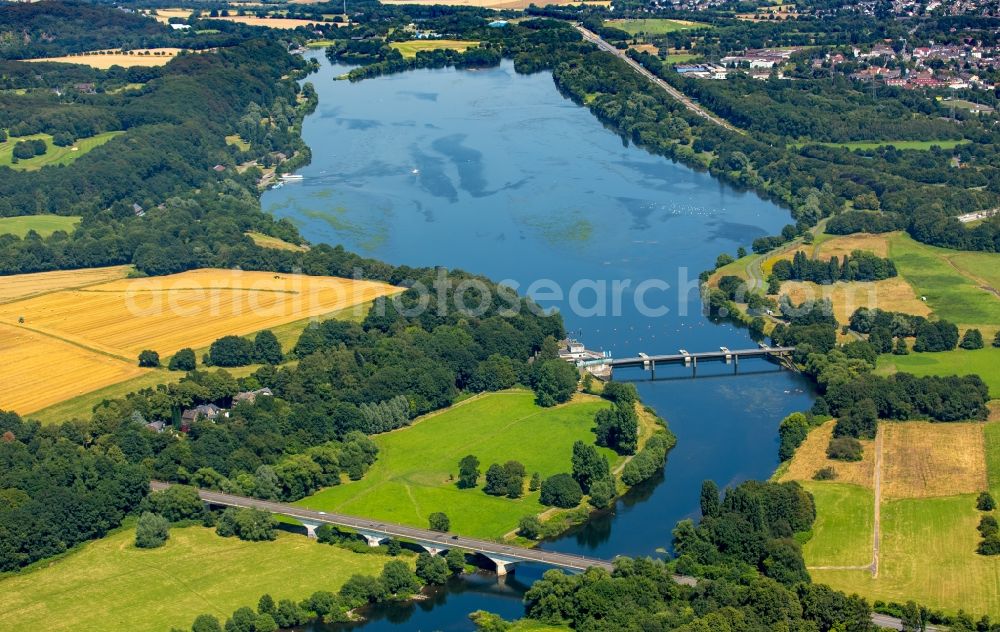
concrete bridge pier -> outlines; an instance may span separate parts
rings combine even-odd
[[[357,533],[363,537],[371,548],[377,547],[392,538],[382,533],[369,531],[357,530]]]
[[[317,523],[312,523],[299,520],[306,529],[307,533],[307,537],[311,539],[317,539],[316,531],[321,525]]]
[[[483,553],[482,555],[495,564],[497,576],[503,577],[510,573],[514,572],[514,567],[520,560],[510,558],[496,555]]]
[[[422,548],[432,556],[436,556],[443,552],[448,551],[447,547],[443,547],[430,544],[422,542],[416,542],[416,544]]]

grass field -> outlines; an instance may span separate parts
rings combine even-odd
[[[288,251],[301,252],[308,250],[308,247],[290,243],[281,239],[260,233],[254,232],[248,232],[247,234],[257,245],[262,247]]]
[[[945,352],[925,353],[911,353],[905,356],[883,355],[879,357],[877,371],[881,374],[889,374],[901,371],[919,376],[940,375],[956,375],[977,374],[988,384],[992,398],[1000,398],[1000,349],[989,346],[989,340],[986,348],[972,351],[960,349]]]
[[[280,532],[276,541],[254,543],[216,536],[213,530],[196,526],[171,530],[169,542],[159,549],[143,550],[134,547],[134,529],[127,529],[86,545],[80,550],[39,570],[0,579],[0,588],[4,595],[4,608],[0,610],[0,628],[10,632],[41,630],[100,630],[104,632],[161,632],[173,628],[188,629],[197,614],[210,613],[224,621],[238,606],[255,607],[260,596],[268,592],[276,600],[288,598],[298,601],[318,590],[336,591],[354,573],[377,575],[388,558],[378,555],[352,553],[337,547],[319,544],[302,536]]]
[[[78,288],[124,278],[132,268],[124,265],[99,268],[92,268],[76,270],[65,270],[8,276],[2,277],[3,282],[0,286],[0,304],[65,289]]]
[[[633,35],[641,34],[656,35],[697,28],[712,28],[710,24],[684,20],[652,18],[650,19],[634,19],[612,20],[605,21],[605,26],[618,29]]]
[[[809,567],[824,566],[862,566],[871,563],[874,511],[873,491],[869,488],[835,482],[803,482],[804,487],[814,495],[817,511],[817,519],[813,527],[813,535],[803,547],[803,554]]]
[[[490,465],[513,459],[523,463],[528,473],[539,472],[543,479],[557,473],[570,471],[572,444],[577,440],[593,443],[593,416],[606,402],[595,397],[579,395],[572,403],[545,410],[534,405],[532,392],[510,391],[478,397],[419,420],[411,427],[375,437],[380,449],[379,458],[362,480],[328,488],[298,503],[314,509],[342,512],[426,528],[429,514],[441,510],[450,517],[452,531],[465,535],[486,538],[499,538],[514,529],[522,516],[537,514],[547,509],[539,503],[539,492],[532,492],[517,500],[486,495],[482,490],[483,477],[477,489],[459,489],[450,477],[457,477],[459,460],[470,453],[478,457],[483,474]],[[613,466],[620,460],[612,451],[603,449]]]
[[[986,463],[982,423],[933,423],[918,421],[901,423],[882,422],[883,440],[882,491],[883,499],[915,498],[977,493],[987,488]]]
[[[962,325],[991,327],[994,331],[1000,324],[1000,297],[982,287],[983,283],[971,277],[969,272],[950,262],[950,257],[957,252],[918,243],[903,233],[896,233],[890,239],[890,256],[902,276],[913,285],[918,295],[926,296],[928,304],[938,317]],[[959,262],[967,268],[975,264],[978,275],[984,270],[990,275],[997,275],[996,270],[1000,265],[1000,254],[983,254],[976,258],[964,257]]]
[[[272,327],[287,351],[312,317],[362,318],[375,298],[400,291],[386,284],[325,277],[222,270],[195,270],[165,277],[121,279],[126,267],[79,272],[81,277],[74,282],[72,273],[46,273],[5,277],[0,306],[0,323],[3,327],[4,362],[0,364],[0,407],[28,414],[106,388],[146,372],[136,366],[137,355],[143,348],[159,351],[162,362],[182,347],[200,350],[224,335],[247,335]],[[70,409],[84,413],[108,394],[103,390],[100,399],[83,398]],[[119,279],[102,282],[101,275]],[[111,395],[125,394],[116,390]]]
[[[261,26],[274,29],[289,30],[301,27],[307,27],[321,22],[321,21],[290,18],[264,18],[253,16],[229,16],[225,17],[210,18],[253,26]]]
[[[984,425],[984,446],[986,457],[987,481],[991,494],[996,497],[1000,496],[1000,423],[993,421]]]
[[[153,13],[153,17],[158,21],[165,23],[169,23],[170,18],[175,18],[188,19],[193,14],[193,10],[189,9],[175,8],[169,8],[165,9],[156,9]]]
[[[71,147],[58,147],[52,143],[52,137],[47,134],[38,134],[21,137],[11,137],[6,141],[0,144],[0,166],[8,166],[16,170],[33,171],[49,165],[68,165],[87,153],[94,148],[106,143],[116,136],[123,134],[123,131],[112,131],[85,138],[78,139]],[[44,140],[47,146],[46,154],[27,159],[19,160],[16,164],[12,162],[14,147],[18,141],[40,139]]]
[[[918,141],[902,140],[864,141],[853,141],[847,142],[795,143],[796,148],[808,145],[819,145],[835,147],[841,147],[853,150],[863,150],[874,149],[883,146],[891,146],[900,150],[919,150],[926,151],[936,146],[946,150],[971,141],[960,139],[958,140]]]
[[[463,52],[471,47],[478,46],[480,42],[474,41],[468,41],[440,39],[442,40],[413,40],[401,42],[392,42],[391,47],[400,51],[404,58],[414,58],[418,52],[442,49],[448,49]]]
[[[961,609],[974,614],[974,619],[986,613],[995,619],[1000,613],[1000,558],[980,556],[974,552],[980,538],[976,529],[981,513],[975,510],[975,494],[937,498],[909,499],[883,502],[881,510],[881,556],[879,576],[874,579],[868,571],[810,570],[813,581],[826,584],[848,593],[857,593],[871,600],[878,599],[902,602],[913,600],[926,606],[954,613]]]
[[[86,65],[99,69],[107,69],[116,65],[124,67],[142,66],[147,67],[164,65],[179,54],[183,49],[166,47],[168,48],[135,49],[129,53],[124,53],[116,51],[98,51],[48,58],[27,59],[22,61],[35,62],[54,62]]]
[[[832,436],[835,420],[831,420],[811,430],[806,439],[799,447],[780,478],[783,481],[793,480],[810,481],[817,470],[831,466],[837,473],[836,482],[848,484],[852,487],[857,486],[871,488],[873,484],[874,462],[874,451],[873,442],[869,440],[862,441],[864,448],[862,460],[857,462],[846,462],[827,458],[826,450]]]
[[[59,230],[71,232],[80,220],[80,216],[63,216],[48,214],[7,217],[0,218],[0,234],[14,234],[23,238],[32,229],[41,236],[46,237]],[[7,290],[5,288],[0,291],[0,297]]]

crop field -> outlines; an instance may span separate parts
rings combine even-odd
[[[649,35],[657,35],[698,28],[713,28],[709,24],[685,20],[650,18],[652,19],[634,19],[612,20],[605,21],[605,26],[622,30],[632,35],[636,35],[641,33]]]
[[[883,472],[882,493],[886,499],[958,495],[978,492],[987,488],[986,466],[983,427],[982,423],[935,423],[913,421],[902,423],[883,422]]]
[[[0,144],[0,165],[8,166],[16,170],[33,171],[49,165],[66,165],[70,164],[84,155],[94,148],[106,143],[115,137],[125,132],[119,131],[112,131],[85,138],[78,139],[72,146],[60,147],[53,144],[51,135],[45,134],[38,134],[21,137],[11,137],[6,141]],[[14,147],[18,141],[40,139],[44,140],[47,146],[47,150],[45,154],[27,159],[20,160],[14,164],[12,160]]]
[[[415,40],[400,42],[394,42],[390,46],[401,52],[404,58],[414,58],[418,52],[445,49],[455,50],[462,53],[468,49],[479,45],[478,41],[468,41],[440,39],[442,40]]]
[[[17,275],[3,276],[0,285],[0,303],[6,303],[46,293],[73,288],[78,288],[124,278],[131,269],[131,266],[117,266],[71,270],[65,270]]]
[[[804,482],[803,486],[814,496],[817,510],[817,519],[814,524],[812,537],[803,547],[804,557],[809,567],[829,566],[862,566],[871,563],[874,513],[873,493],[872,489],[838,482]]]
[[[1000,264],[1000,254],[984,254],[975,258],[967,257],[959,260],[961,264],[953,264],[949,258],[956,252],[919,243],[900,233],[892,236],[890,240],[890,255],[901,275],[913,285],[918,295],[926,296],[928,304],[938,317],[962,325],[995,327],[1000,326],[1000,296],[982,287],[984,283],[971,275],[966,269],[974,263],[978,275],[984,270],[990,275],[997,275],[995,271]]]
[[[902,356],[888,354],[880,356],[878,360],[877,372],[881,374],[889,374],[897,372],[905,372],[920,376],[939,375],[943,376],[977,374],[987,383],[992,398],[1000,398],[1000,348],[991,347],[991,340],[986,340],[986,347],[978,350],[957,349],[952,351],[928,353],[912,353]]]
[[[818,469],[831,466],[837,473],[836,482],[871,488],[873,484],[874,462],[874,449],[873,442],[869,440],[861,441],[864,447],[862,460],[854,463],[826,458],[826,450],[832,436],[835,420],[831,420],[810,431],[805,440],[796,451],[787,468],[781,476],[782,481],[794,480],[810,481]]]
[[[991,422],[984,425],[984,446],[986,457],[987,478],[989,489],[994,496],[1000,496],[1000,423],[991,420]]]
[[[871,600],[879,599],[903,602],[913,600],[926,606],[953,614],[962,609],[978,618],[985,613],[996,619],[1000,612],[1000,557],[980,556],[974,551],[980,539],[976,528],[981,513],[975,510],[975,494],[935,498],[908,499],[883,502],[881,510],[881,550],[879,575],[874,579],[868,571],[809,569],[812,580],[849,593],[857,593]]]
[[[312,317],[363,317],[375,298],[401,291],[386,284],[326,277],[222,270],[196,270],[164,277],[124,279],[128,266],[101,269],[6,276],[0,298],[0,342],[4,360],[0,368],[0,407],[31,413],[76,398],[70,412],[81,416],[104,397],[124,394],[115,389],[101,391],[100,399],[87,395],[149,372],[136,367],[137,354],[144,349],[157,350],[163,360],[184,346],[200,350],[224,335],[247,335],[272,327],[287,351]]]
[[[276,29],[289,30],[301,27],[307,27],[321,22],[319,21],[290,18],[270,17],[265,18],[254,16],[224,16],[210,19],[228,21],[253,26],[259,26]]]
[[[0,324],[0,385],[0,409],[28,413],[96,389],[131,378],[144,372],[137,365],[15,326]]]
[[[133,358],[143,349],[153,349],[165,356],[185,347],[197,348],[206,346],[223,335],[242,335],[371,301],[377,297],[398,292],[397,288],[382,283],[302,275],[203,269],[162,277],[120,280],[86,288],[52,293],[0,306],[0,322],[13,322],[22,316],[27,327],[107,352]]]
[[[59,230],[72,232],[81,219],[79,216],[64,216],[47,214],[21,216],[0,218],[0,234],[13,234],[23,238],[32,229],[41,236],[46,237]],[[6,290],[5,287],[0,290],[0,301]]]
[[[22,61],[35,62],[54,62],[86,65],[99,69],[107,69],[116,65],[124,67],[142,66],[147,67],[164,65],[179,54],[184,49],[165,47],[166,48],[136,49],[126,53],[118,51],[98,51],[48,58],[27,59]]]
[[[176,18],[187,19],[193,14],[193,10],[189,9],[175,8],[168,8],[164,9],[156,9],[153,16],[156,20],[166,24],[172,18]]]
[[[29,572],[0,579],[0,590],[4,595],[4,607],[0,612],[0,628],[10,632],[41,630],[100,630],[104,632],[159,632],[171,629],[189,629],[196,615],[209,613],[224,621],[237,607],[248,606],[254,609],[261,594],[270,593],[275,600],[292,599],[297,602],[318,590],[336,591],[353,574],[377,575],[389,557],[373,554],[356,554],[337,547],[320,544],[301,535],[279,532],[276,541],[250,542],[216,536],[214,530],[201,527],[171,528],[169,541],[161,548],[144,550],[134,547],[135,529],[126,529],[87,544],[66,557]]]
[[[595,397],[579,395],[569,404],[543,410],[534,404],[532,392],[508,391],[478,397],[418,420],[410,427],[374,437],[380,449],[379,458],[362,480],[328,488],[297,503],[313,509],[342,512],[426,528],[429,513],[444,511],[450,518],[452,531],[473,537],[498,538],[516,528],[521,517],[544,512],[537,490],[517,500],[486,495],[482,489],[485,473],[490,464],[514,459],[524,464],[528,475],[538,471],[542,478],[571,470],[572,444],[577,440],[593,443],[593,415],[608,403]],[[459,489],[456,484],[459,460],[470,453],[479,458],[482,475],[477,489]],[[609,450],[601,449],[614,467],[621,459]]]
[[[916,315],[929,316],[931,312],[930,308],[914,294],[913,288],[901,277],[895,277],[875,282],[839,282],[829,285],[822,285],[809,282],[789,281],[782,283],[781,294],[787,294],[797,304],[810,299],[828,298],[832,301],[834,314],[840,324],[846,324],[855,310],[861,307],[877,308],[908,313]]]

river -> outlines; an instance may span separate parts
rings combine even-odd
[[[298,172],[304,179],[264,193],[263,207],[276,216],[292,220],[309,241],[331,243],[396,264],[460,268],[513,284],[563,313],[568,330],[592,348],[607,350],[616,356],[756,346],[744,329],[711,322],[700,313],[697,272],[712,266],[718,254],[749,245],[754,238],[777,232],[790,220],[788,212],[748,192],[737,191],[707,175],[630,145],[556,90],[550,73],[517,76],[509,60],[493,70],[421,70],[353,83],[332,80],[347,71],[316,54],[322,69],[310,77],[319,94],[319,108],[304,121],[303,137],[313,151],[312,163]],[[767,478],[777,464],[777,424],[785,414],[811,406],[812,393],[805,378],[763,361],[746,361],[735,376],[731,364],[702,365],[695,380],[683,367],[658,368],[656,382],[639,370],[621,371],[615,378],[635,380],[643,401],[666,419],[679,440],[660,478],[636,488],[609,512],[544,547],[610,559],[616,555],[662,555],[669,547],[674,523],[697,515],[700,483],[709,477],[723,487],[751,478]],[[364,630],[469,630],[468,612],[484,608],[514,619],[522,614],[520,595],[545,569],[526,565],[500,584],[492,575],[455,583],[422,603],[376,609]],[[611,289],[616,282],[624,287],[617,302]]]

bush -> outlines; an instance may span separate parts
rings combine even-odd
[[[449,570],[453,573],[458,574],[465,570],[465,554],[461,549],[453,548],[446,553],[445,557]]]
[[[537,516],[533,515],[521,517],[519,523],[518,534],[526,538],[533,540],[537,539],[541,536],[543,527],[541,522]]]
[[[834,468],[828,466],[819,469],[815,472],[813,476],[813,480],[822,481],[829,480],[833,480],[837,478],[837,474]]]
[[[250,508],[238,508],[230,507],[223,512],[216,527],[217,534],[223,537],[237,536],[240,540],[251,541],[267,541],[276,539],[275,529],[277,522],[271,513],[261,510]]]
[[[997,521],[996,518],[990,515],[983,515],[977,528],[982,537],[988,537],[1000,533],[1000,526]]]
[[[160,366],[159,354],[155,351],[149,350],[143,350],[138,357],[138,363],[140,367],[154,368]]]
[[[998,331],[995,336],[992,345],[995,348],[1000,348],[1000,331]]]
[[[583,496],[583,491],[578,483],[570,474],[560,473],[546,479],[542,484],[540,502],[544,505],[565,508],[572,508],[580,504]]]
[[[450,520],[446,514],[442,512],[435,512],[429,515],[429,528],[434,531],[443,532],[447,532],[450,528]]]
[[[863,451],[861,443],[856,439],[852,437],[839,437],[831,439],[827,449],[827,454],[828,458],[845,461],[859,461],[862,459]]]
[[[196,357],[194,351],[190,348],[185,348],[180,350],[171,357],[168,365],[168,369],[174,371],[193,371],[196,367]]]
[[[959,346],[964,349],[969,350],[982,349],[984,346],[984,341],[981,331],[977,329],[968,329],[963,336]]]
[[[254,355],[254,345],[251,341],[241,337],[231,335],[215,340],[211,346],[207,356],[209,364],[222,367],[229,367],[246,366],[252,364]]]
[[[135,539],[135,545],[139,548],[157,548],[163,545],[169,537],[169,522],[162,516],[149,512],[144,512],[140,517],[137,524]]]
[[[994,499],[989,492],[984,491],[979,494],[976,505],[978,510],[983,511],[992,511],[997,507]]]
[[[1000,554],[1000,536],[996,535],[991,535],[986,537],[982,540],[977,548],[977,552],[982,555],[991,556]]]
[[[420,589],[420,583],[417,577],[406,562],[399,560],[393,560],[386,563],[380,576],[380,582],[388,592],[394,595],[409,595]],[[431,558],[428,554],[426,558]]]

